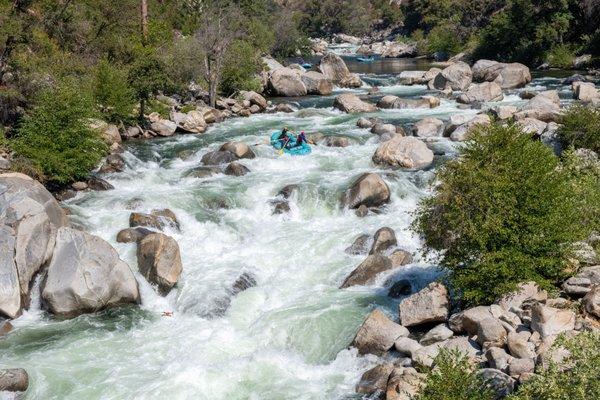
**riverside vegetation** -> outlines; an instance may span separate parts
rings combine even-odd
[[[205,323],[226,317],[235,299],[277,278],[272,272],[239,270],[254,259],[284,265],[296,275],[293,291],[284,291],[285,283],[258,295],[264,301],[238,313],[267,333],[262,317],[251,321],[252,309],[299,309],[310,298],[323,298],[344,308],[360,303],[361,315],[354,318],[352,331],[364,316],[364,303],[391,304],[398,308],[398,319],[374,309],[363,322],[343,358],[360,359],[351,374],[368,367],[356,387],[361,396],[391,399],[591,399],[600,391],[600,95],[593,69],[600,48],[596,2],[562,0],[124,1],[117,7],[109,2],[85,1],[0,0],[0,345],[11,355],[2,365],[29,354],[26,328],[41,309],[49,324],[54,320],[86,324],[86,315],[97,313],[98,320],[91,320],[91,327],[117,308],[136,311],[140,303],[154,312],[167,305],[205,329]],[[366,256],[335,291],[334,286],[321,293],[312,276],[305,283],[298,274],[292,248],[290,254],[270,254],[272,242],[257,250],[257,243],[237,242],[228,225],[259,240],[270,233],[256,228],[256,219],[268,220],[278,242],[289,233],[289,219],[300,218],[307,225],[315,215],[296,211],[326,205],[315,214],[333,227],[393,225],[411,208],[398,182],[416,192],[412,231],[422,243],[428,264],[397,240],[395,230],[382,226],[372,235],[362,233],[346,251],[350,256]],[[319,149],[314,159],[324,163],[310,182],[298,182],[297,170],[288,176],[286,167],[257,145],[250,145],[275,124],[298,124],[299,130],[341,124],[341,132],[310,136]],[[345,62],[328,48],[330,41],[351,45],[383,57],[426,55],[439,61],[458,55],[428,71],[402,71],[395,82],[402,90],[378,89],[364,83],[374,77],[351,73]],[[348,396],[349,386],[336,374],[326,392],[311,392],[303,379],[297,388],[279,377],[226,380],[243,383],[242,396],[333,398]],[[346,329],[346,325],[317,326],[303,316],[284,321],[294,332],[279,332],[266,347],[254,346],[252,334],[236,337],[254,353],[295,346],[297,332]],[[235,276],[215,298],[184,291],[222,262],[236,263]],[[533,79],[527,66],[589,68],[585,75],[574,75],[561,83],[562,92],[527,86]],[[330,265],[319,258],[337,245],[310,242],[310,248],[301,247],[322,227],[297,227],[302,236],[292,243],[319,264]],[[0,369],[0,390],[28,391],[28,373],[23,368]],[[34,395],[59,397],[33,355],[27,368],[35,368]],[[234,198],[245,184],[278,184],[275,197],[265,201],[264,194],[274,188],[255,190],[248,197],[260,206],[240,206],[247,198]],[[223,345],[200,337],[210,347],[200,354],[171,357],[218,364],[221,376],[224,354],[211,361],[210,350]],[[360,288],[383,285],[389,290],[383,301],[361,296]],[[327,173],[349,169],[360,173],[336,187]],[[413,271],[426,264],[426,278],[397,278],[396,272]],[[147,322],[137,312],[116,314],[130,325],[133,317],[143,330]],[[197,389],[217,398],[240,394],[206,386]],[[171,147],[189,141],[202,144],[199,149],[180,151],[175,158]],[[131,396],[139,382],[119,385],[116,396]],[[305,57],[319,57],[309,72],[293,62]],[[316,354],[314,339],[305,350],[318,364],[331,360]],[[247,321],[215,328],[233,336]],[[326,107],[305,105],[304,95],[318,96]],[[304,283],[310,295],[285,304]],[[210,234],[197,235],[209,244],[188,241],[208,224]],[[150,388],[149,397],[170,394],[168,387]],[[151,182],[137,197],[133,188],[140,181]],[[310,175],[312,166],[293,161],[294,167]],[[397,96],[411,86],[417,92],[411,99]],[[270,101],[268,96],[294,98],[294,103]],[[398,124],[395,115],[410,115],[409,123]],[[259,210],[247,220],[234,213]],[[239,131],[248,138],[231,140],[231,131]],[[285,383],[284,396],[269,384]],[[277,168],[274,175],[262,161],[269,159]],[[111,199],[111,189],[127,198]],[[194,206],[181,205],[192,194]],[[202,259],[203,270],[195,269],[194,261]],[[272,295],[280,303],[275,306],[267,302]],[[78,387],[64,396],[90,389]],[[122,327],[108,333],[118,338]],[[248,352],[232,360],[249,359]],[[118,227],[104,234],[105,225]],[[179,143],[175,133],[186,135]]]

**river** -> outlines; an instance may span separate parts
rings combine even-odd
[[[86,192],[67,202],[73,223],[109,241],[136,272],[142,293],[142,306],[122,308],[62,321],[47,316],[34,297],[30,310],[14,322],[15,330],[0,342],[0,366],[26,368],[31,378],[26,399],[261,399],[352,399],[359,376],[377,360],[372,357],[360,357],[347,347],[365,316],[377,306],[396,316],[398,300],[387,298],[388,274],[372,285],[339,290],[340,283],[364,258],[343,252],[356,236],[388,225],[396,231],[399,246],[416,254],[413,263],[391,274],[411,280],[415,291],[436,277],[438,269],[420,254],[420,240],[408,229],[418,200],[429,193],[434,168],[455,152],[456,145],[444,139],[434,145],[438,154],[434,167],[424,171],[389,171],[377,169],[370,160],[377,146],[376,136],[355,126],[360,115],[346,115],[332,108],[333,96],[300,98],[292,101],[301,109],[293,114],[265,114],[233,119],[213,126],[203,135],[178,135],[171,138],[125,143],[127,167],[125,172],[104,176],[116,189],[104,192]],[[178,286],[166,297],[159,297],[137,272],[134,244],[116,244],[116,233],[127,226],[131,210],[146,212],[156,208],[171,208],[181,222],[181,232],[168,231],[180,245],[184,270]],[[255,145],[256,159],[240,161],[252,171],[244,177],[217,175],[202,179],[185,177],[185,172],[199,165],[202,155],[232,139],[254,144],[266,142],[269,132],[286,125],[294,130],[349,137],[355,144],[345,148],[314,147],[312,155],[303,157],[279,156],[267,145]],[[367,171],[381,172],[392,190],[392,201],[382,214],[360,218],[338,206],[339,195],[357,175]],[[413,98],[427,93],[425,86],[398,86],[395,76],[403,69],[415,69],[409,61],[386,60],[367,65],[349,64],[369,84],[378,84],[383,92]],[[406,126],[428,115],[446,119],[453,113],[476,113],[444,99],[440,108],[417,110],[384,110],[371,115]],[[292,200],[290,215],[273,215],[270,201],[284,185],[295,183],[301,187]],[[253,275],[258,284],[234,297],[226,313],[216,313],[232,283],[245,271]],[[557,87],[558,79],[539,77],[528,88]],[[510,93],[503,103],[521,103],[515,91]],[[192,150],[194,155],[184,161],[177,156],[182,150]],[[171,318],[162,316],[163,311],[173,311]],[[353,91],[367,92],[368,86]]]

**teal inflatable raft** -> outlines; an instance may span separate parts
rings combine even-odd
[[[306,143],[302,143],[302,145],[300,146],[289,148],[284,148],[283,151],[288,154],[293,155],[307,155],[311,153],[311,149],[310,145]],[[270,144],[277,150],[281,150],[284,143],[280,140],[278,138],[282,131],[276,131],[271,134],[271,139]],[[290,143],[295,143],[296,139],[294,135],[290,133],[287,133],[288,138],[290,139]]]

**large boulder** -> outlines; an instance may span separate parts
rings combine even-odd
[[[370,255],[357,267],[351,272],[349,276],[345,279],[340,288],[345,288],[357,285],[366,285],[373,282],[378,274],[382,272],[387,271],[393,268],[392,264],[389,258],[378,253]]]
[[[516,88],[524,86],[528,83],[531,82],[532,78],[528,67],[522,64],[518,63],[511,63],[505,64],[503,66],[494,80],[494,82],[498,83],[502,89],[509,89]]]
[[[516,381],[508,375],[496,369],[488,368],[484,368],[478,371],[478,372],[483,379],[495,393],[495,398],[500,399],[505,397],[510,394],[515,390],[516,386]]]
[[[336,97],[334,101],[334,107],[342,111],[349,113],[366,113],[373,112],[377,111],[377,107],[370,103],[364,101],[360,99],[357,95],[350,93],[344,93]]]
[[[473,74],[469,65],[463,62],[457,62],[443,69],[433,80],[433,85],[436,89],[441,90],[449,89],[463,91],[467,89],[472,82]]]
[[[267,107],[267,100],[261,95],[253,91],[243,91],[240,93],[244,101],[249,101],[251,105],[255,105],[259,107],[260,109],[264,111]]]
[[[253,151],[249,145],[243,142],[235,141],[230,141],[223,144],[219,149],[219,151],[226,151],[230,152],[238,159],[252,159],[256,157]]]
[[[528,67],[519,63],[512,63],[508,64],[495,61],[482,59],[476,62],[472,67],[473,75],[473,79],[478,82],[482,82],[486,81],[491,82],[496,82],[503,89],[510,89],[524,86],[532,80],[532,78]]]
[[[362,86],[362,82],[358,76],[358,75],[350,73],[345,63],[341,57],[333,53],[327,53],[321,60],[319,66],[320,72],[328,79],[332,82],[342,87],[358,87]]]
[[[378,174],[372,173],[366,173],[359,176],[343,194],[341,198],[341,203],[343,207],[355,209],[363,205],[367,207],[377,207],[389,202],[390,198],[390,189],[383,179]]]
[[[356,388],[356,392],[360,394],[372,395],[377,392],[383,392],[386,390],[389,377],[394,368],[393,363],[384,363],[376,366],[363,374]]]
[[[454,336],[454,332],[448,328],[445,324],[439,324],[430,330],[424,335],[421,338],[419,342],[421,345],[426,346],[436,343],[444,341],[453,337]]]
[[[584,297],[582,300],[582,303],[585,309],[588,313],[593,315],[598,318],[600,318],[600,285],[595,285]]]
[[[437,98],[432,96],[420,98],[421,99],[411,99],[401,98],[397,96],[393,95],[385,95],[377,102],[377,107],[384,109],[406,109],[429,108],[434,108],[439,106],[439,101],[436,101]]]
[[[531,99],[522,107],[520,111],[513,116],[517,120],[528,118],[532,118],[547,122],[557,121],[560,115],[560,99],[556,90],[550,90],[541,92]]]
[[[372,158],[374,163],[387,166],[414,169],[420,169],[428,167],[433,161],[434,156],[433,151],[429,149],[425,143],[414,137],[395,136],[390,140],[380,144]]]
[[[289,97],[302,96],[307,95],[307,89],[301,78],[300,72],[296,70],[288,68],[280,68],[271,72],[269,80],[269,86],[274,95]]]
[[[538,332],[542,338],[543,338],[574,330],[576,318],[574,312],[568,309],[564,310],[546,306],[538,303],[531,310],[531,328],[534,332]]]
[[[460,95],[457,100],[459,103],[463,103],[467,104],[475,102],[486,102],[501,101],[503,98],[502,88],[495,82],[485,82],[478,84],[472,84],[467,90],[467,91]]]
[[[431,117],[427,117],[414,124],[413,128],[413,134],[418,137],[424,138],[433,137],[439,137],[443,135],[444,129],[444,122],[437,118]]]
[[[593,83],[589,82],[574,82],[572,86],[573,86],[573,99],[588,103],[592,102],[596,102],[600,101],[600,93]]]
[[[423,385],[425,375],[417,372],[414,368],[395,368],[390,375],[385,394],[385,400],[407,400],[414,399]]]
[[[382,227],[375,232],[372,246],[370,250],[369,254],[385,253],[386,252],[393,247],[397,245],[397,241],[394,230],[388,227]]]
[[[403,85],[407,85],[420,84],[424,82],[424,78],[427,71],[412,70],[414,71],[402,71],[398,76],[399,83]]]
[[[392,321],[380,310],[373,310],[365,320],[359,329],[350,346],[356,347],[360,354],[369,354],[382,355],[392,348],[396,340],[401,337],[405,337],[409,335],[409,331],[404,327]]]
[[[40,183],[25,175],[18,173],[0,174],[0,313],[10,318],[17,317],[22,307],[21,298],[25,298],[29,295],[30,283],[34,277],[45,263],[50,259],[54,245],[57,229],[69,225],[67,216],[54,198]]]
[[[377,42],[369,44],[364,44],[359,47],[356,52],[357,54],[368,55],[377,55],[383,58],[392,58],[413,57],[417,55],[417,45],[415,42],[411,43],[403,43],[396,41],[387,41]]]
[[[25,392],[29,385],[29,379],[28,374],[25,369],[19,368],[13,368],[11,369],[0,369],[0,392]],[[11,399],[16,397],[10,396],[2,397],[4,398]],[[17,399],[21,397],[17,397]]]
[[[595,285],[600,285],[600,266],[597,265],[581,268],[576,275],[568,279],[563,283],[562,287],[565,292],[571,296],[574,296],[578,297],[583,296],[590,292]]]
[[[482,346],[491,347],[503,347],[506,342],[507,338],[507,334],[506,330],[503,326],[500,321],[493,317],[489,317],[480,321],[478,325],[477,339],[479,344]]]
[[[210,166],[226,164],[237,160],[236,155],[229,151],[212,151],[207,153],[201,158],[201,162],[205,165]]]
[[[476,335],[478,331],[480,322],[487,318],[493,317],[488,306],[479,306],[467,309],[452,315],[449,319],[449,328],[456,333],[461,333],[466,332],[470,335]]]
[[[160,136],[167,137],[171,136],[175,134],[178,125],[174,122],[166,119],[159,119],[159,120],[151,123],[150,128],[155,133]]]
[[[498,299],[495,303],[504,309],[509,311],[513,309],[520,309],[525,302],[545,302],[548,297],[547,291],[541,289],[535,282],[526,282],[518,285],[517,290],[507,294]]]
[[[399,306],[399,311],[401,324],[406,327],[419,325],[427,323],[438,322],[443,322],[447,320],[449,309],[449,300],[447,288],[442,284],[437,282],[433,282],[420,291],[410,296],[402,301]]]
[[[146,236],[138,244],[137,253],[138,267],[141,274],[150,282],[157,285],[160,293],[164,295],[168,293],[178,281],[182,271],[182,266],[179,247],[177,243],[172,237],[159,233],[155,233]]]
[[[131,228],[140,227],[147,227],[162,230],[167,226],[171,226],[175,228],[179,228],[179,223],[174,213],[168,209],[162,209],[160,210],[153,210],[149,213],[131,212],[129,219],[129,225]]]
[[[72,317],[83,313],[94,312],[110,307],[128,303],[138,303],[140,299],[137,282],[129,266],[121,260],[115,249],[102,239],[93,235],[67,227],[62,227],[58,229],[50,264],[42,288],[42,297],[50,312],[54,314],[66,317]]]
[[[207,128],[207,124],[204,118],[203,113],[197,110],[192,110],[185,114],[182,115],[177,118],[177,128],[185,132],[192,133],[201,133],[205,132]]]
[[[450,139],[453,141],[463,141],[468,140],[472,133],[477,129],[482,126],[486,126],[491,124],[491,118],[486,114],[477,114],[467,122],[455,128],[450,135]]]
[[[530,342],[527,335],[514,331],[508,332],[507,341],[507,346],[511,355],[517,358],[533,358],[536,356],[534,343]]]
[[[305,85],[307,90],[307,94],[323,95],[327,95],[331,94],[333,90],[333,86],[332,82],[328,79],[323,74],[316,71],[309,71],[301,75],[301,79]]]

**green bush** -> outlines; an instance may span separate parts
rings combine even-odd
[[[102,60],[96,68],[94,79],[94,97],[100,111],[104,118],[110,122],[126,122],[131,119],[135,103],[135,95],[127,80],[127,71],[114,65],[107,60]]]
[[[465,354],[455,350],[442,349],[434,361],[435,367],[427,373],[424,383],[424,387],[417,395],[414,400],[492,400],[495,398],[494,394],[477,372],[477,367]]]
[[[467,304],[489,303],[499,296],[515,289],[517,283],[534,280],[547,289],[564,278],[568,258],[571,253],[571,244],[587,237],[595,226],[587,221],[585,205],[589,205],[589,198],[582,199],[581,194],[592,195],[579,187],[580,176],[561,166],[559,160],[548,147],[538,141],[533,141],[515,126],[505,127],[494,125],[480,128],[460,151],[460,157],[449,162],[437,172],[439,184],[434,195],[421,202],[413,228],[424,237],[426,245],[441,252],[441,264],[450,271],[450,283]]]
[[[89,119],[95,116],[93,110],[93,102],[90,95],[79,85],[74,82],[68,82],[60,85],[53,90],[46,90],[40,93],[36,104],[30,114],[26,116],[19,128],[16,136],[10,143],[11,147],[17,154],[29,160],[32,168],[40,171],[49,185],[62,185],[86,177],[93,168],[97,166],[107,149],[99,133],[89,128]]]
[[[571,46],[566,44],[562,44],[552,47],[546,56],[547,62],[553,67],[561,68],[566,69],[572,68],[575,56],[575,52]]]
[[[259,78],[257,77],[262,65],[260,58],[251,44],[245,41],[238,40],[232,46],[227,56],[223,70],[220,83],[220,91],[226,95],[230,95],[237,91],[243,90],[260,91],[261,87]]]
[[[433,28],[429,33],[427,37],[427,49],[428,53],[432,54],[436,52],[444,52],[451,55],[459,53],[462,49],[463,45],[458,38],[458,33],[454,26],[449,24],[442,25],[439,25]]]
[[[596,152],[600,152],[600,109],[593,107],[588,107],[578,104],[570,107],[564,114],[561,119],[561,126],[558,132],[560,138],[565,145],[577,148],[584,148],[592,150]]]
[[[563,366],[569,366],[565,368],[551,362],[549,368],[537,372],[535,376],[521,385],[517,393],[507,398],[511,400],[567,400],[587,400],[596,398],[600,392],[600,334],[596,332],[585,332],[569,339],[559,338],[554,346],[562,346],[570,352],[570,356],[565,360]]]

